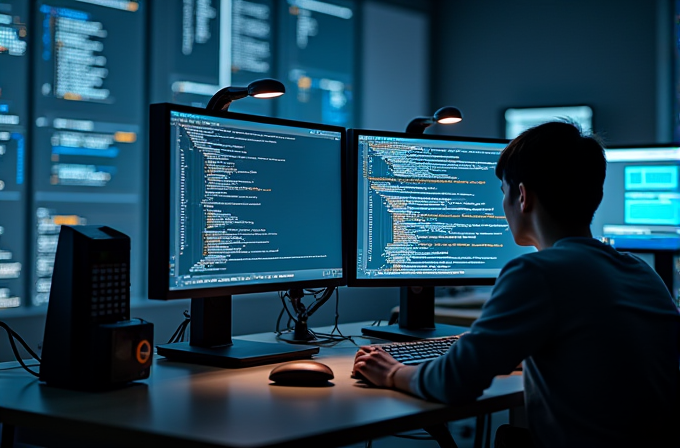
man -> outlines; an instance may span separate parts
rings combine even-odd
[[[678,332],[680,316],[661,278],[643,261],[634,255],[621,253],[593,238],[589,227],[602,196],[606,167],[603,147],[594,138],[585,136],[572,123],[552,122],[528,129],[503,150],[496,168],[496,176],[502,181],[503,207],[511,231],[518,245],[537,247],[538,251],[515,258],[504,267],[479,319],[444,356],[419,366],[404,366],[382,350],[369,346],[359,349],[353,369],[376,386],[395,388],[428,399],[454,404],[476,399],[498,374],[506,374],[523,361],[525,401],[530,436],[535,446],[677,446],[678,368]]]

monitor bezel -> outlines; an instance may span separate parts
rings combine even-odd
[[[604,147],[605,152],[608,150],[624,150],[647,149],[653,149],[676,148],[680,148],[680,142],[667,142],[665,143],[650,143],[628,144],[622,145],[616,144],[608,145]]]
[[[197,107],[168,103],[156,103],[149,106],[149,204],[148,227],[148,298],[156,300],[190,299],[226,296],[255,293],[282,291],[293,289],[319,288],[344,286],[347,282],[347,263],[345,218],[347,209],[346,178],[347,145],[346,128],[337,126],[223,111],[216,112]],[[341,136],[340,164],[341,194],[341,226],[342,276],[332,278],[259,284],[222,286],[211,288],[189,288],[178,290],[170,289],[169,265],[170,255],[170,185],[171,155],[169,150],[171,134],[170,115],[173,111],[266,124],[308,128],[323,131],[339,132]]]
[[[393,279],[357,278],[357,251],[358,231],[357,226],[358,166],[358,139],[360,135],[368,135],[382,137],[410,138],[420,140],[478,142],[483,143],[497,143],[506,145],[511,141],[507,139],[448,135],[430,134],[410,134],[403,132],[385,131],[353,128],[348,130],[348,160],[347,164],[349,197],[347,201],[347,222],[344,226],[347,230],[348,239],[347,254],[347,285],[351,287],[402,287],[419,286],[423,287],[436,286],[486,286],[495,284],[496,278],[478,277],[453,278],[455,277],[419,278],[408,277]]]

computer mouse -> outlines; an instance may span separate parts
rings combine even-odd
[[[277,366],[270,371],[269,379],[278,384],[286,385],[307,386],[318,386],[326,384],[330,380],[334,378],[334,374],[330,367],[322,363],[310,360],[300,360],[285,363]]]

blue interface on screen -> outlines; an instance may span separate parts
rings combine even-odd
[[[496,278],[504,265],[514,257],[536,249],[519,246],[515,243],[503,211],[501,183],[495,175],[495,166],[505,143],[424,139],[416,137],[390,137],[370,135],[358,135],[357,279],[413,279]]]
[[[650,147],[648,148],[615,148],[606,150],[608,165],[603,200],[593,220],[592,231],[594,235],[607,238],[611,244],[618,248],[629,249],[680,249],[680,147]]]
[[[551,121],[559,121],[567,119],[578,124],[584,132],[592,132],[593,110],[588,106],[583,105],[581,106],[561,106],[551,107],[519,108],[510,108],[505,111],[505,116],[506,126],[505,137],[509,139],[513,139],[526,130],[532,127]]]
[[[341,153],[342,135],[337,132],[260,123],[171,111],[172,154],[171,165],[170,290],[288,282],[342,277]]]

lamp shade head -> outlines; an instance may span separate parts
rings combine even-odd
[[[265,93],[260,93],[252,95],[253,97],[258,98],[273,98],[281,96],[285,93],[283,92],[263,92]]]
[[[272,98],[280,96],[285,93],[285,87],[279,80],[268,78],[252,81],[247,87],[238,87],[230,86],[222,89],[215,93],[208,103],[206,109],[216,111],[227,111],[231,102],[248,96],[252,96],[256,98]]]
[[[435,123],[446,124],[455,124],[463,120],[462,112],[458,108],[450,106],[446,106],[437,110],[432,117],[416,117],[409,123],[406,129],[406,133],[419,134],[423,134],[426,128]]]
[[[268,78],[252,81],[248,87],[248,95],[258,98],[272,98],[280,96],[285,93],[285,86],[279,80]]]
[[[433,117],[436,122],[442,124],[453,124],[462,121],[463,117],[462,112],[458,108],[450,106],[445,106],[436,111]]]

